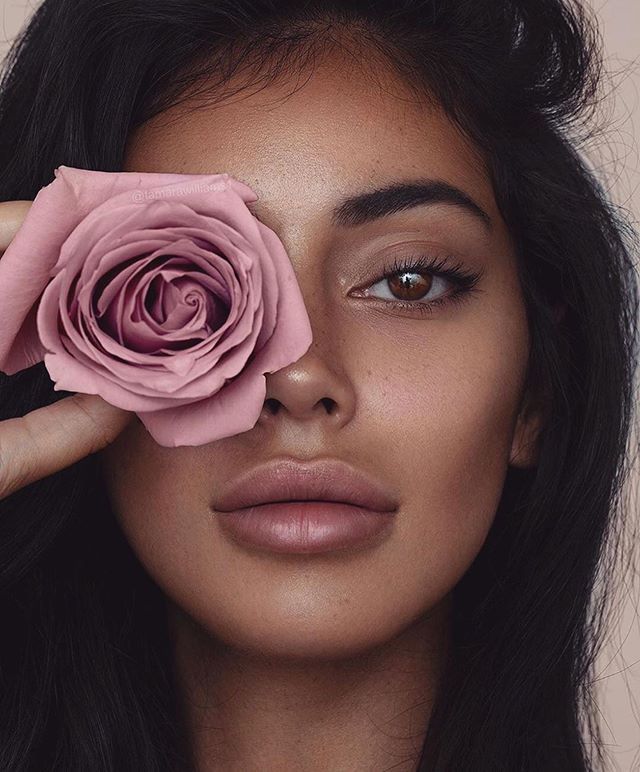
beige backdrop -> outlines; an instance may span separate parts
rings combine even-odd
[[[606,121],[607,131],[589,151],[588,158],[605,180],[614,200],[629,210],[638,229],[640,210],[640,165],[639,160],[640,114],[639,110],[640,74],[640,0],[586,0],[598,14],[605,45],[607,76],[605,81],[607,96],[602,105],[602,119]],[[604,737],[609,746],[612,772],[640,772],[640,569],[632,572],[620,572],[616,602],[620,607],[610,626],[609,641],[598,662],[599,707],[601,712]],[[37,5],[36,0],[0,0],[2,27],[0,31],[0,56],[4,56],[8,45]],[[640,482],[640,468],[636,463],[629,488],[631,498],[628,508],[632,523],[640,531],[640,502],[636,492]],[[640,551],[631,552],[630,530],[626,560]],[[638,436],[634,434],[631,447],[638,448]]]

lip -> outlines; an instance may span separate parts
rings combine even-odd
[[[215,505],[220,526],[232,540],[245,546],[281,553],[318,553],[377,544],[390,533],[398,506],[396,499],[384,486],[365,473],[339,460],[320,460],[304,463],[289,459],[280,459],[251,470],[234,479],[223,491]]]
[[[398,506],[395,497],[376,479],[344,462],[336,459],[324,459],[311,462],[301,462],[291,459],[279,459],[252,469],[237,477],[223,489],[214,507],[217,511],[228,512],[271,502],[311,501],[325,501],[345,503],[380,512],[395,512]]]

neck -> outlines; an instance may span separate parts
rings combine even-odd
[[[219,641],[169,601],[168,616],[174,649],[177,681],[195,772],[232,772],[250,769],[295,769],[312,772],[329,769],[392,769],[396,772],[414,772],[427,728],[449,641],[450,629],[450,596],[427,615],[386,643],[356,654],[325,659],[275,656],[258,652],[243,651]]]

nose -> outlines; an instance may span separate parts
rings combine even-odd
[[[266,393],[263,408],[258,423],[263,425],[276,421],[319,421],[330,422],[335,429],[348,422],[353,415],[355,400],[353,386],[348,376],[343,370],[334,351],[322,351],[314,329],[314,339],[308,351],[295,362],[273,373],[266,373]]]

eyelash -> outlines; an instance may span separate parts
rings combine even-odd
[[[393,263],[384,266],[383,273],[374,284],[399,274],[428,272],[446,279],[454,285],[454,290],[434,300],[426,302],[420,300],[412,301],[396,301],[379,298],[383,303],[391,303],[392,307],[413,310],[418,309],[420,313],[427,314],[432,313],[435,307],[450,303],[461,303],[470,298],[472,293],[482,291],[476,286],[484,273],[482,269],[475,271],[465,269],[461,263],[449,262],[455,260],[453,256],[435,257],[424,255],[420,255],[416,257],[404,258],[395,257]]]

